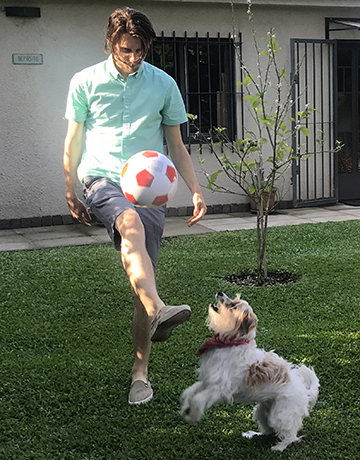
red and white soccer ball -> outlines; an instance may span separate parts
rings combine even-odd
[[[145,150],[134,155],[127,161],[121,173],[120,184],[125,197],[136,206],[151,208],[155,208],[163,205],[173,198],[177,190],[178,180],[177,172],[174,165],[170,159],[164,155],[158,152],[150,150]]]

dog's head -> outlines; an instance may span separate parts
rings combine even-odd
[[[257,318],[248,302],[241,299],[239,294],[235,299],[232,300],[220,291],[215,297],[217,303],[209,306],[207,322],[208,327],[216,334],[226,337],[236,337],[254,338],[256,333],[256,327],[258,322]]]

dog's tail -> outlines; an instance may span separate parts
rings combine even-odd
[[[298,368],[298,370],[303,380],[305,386],[308,392],[308,410],[310,411],[314,406],[317,400],[320,386],[319,381],[312,367],[310,368],[304,365],[303,365]]]

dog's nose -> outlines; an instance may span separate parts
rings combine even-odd
[[[216,301],[219,302],[225,302],[228,298],[225,293],[224,293],[220,291],[221,292],[218,292],[215,296]]]
[[[224,293],[220,291],[221,292],[218,292],[215,296],[216,301],[220,301],[226,297]]]

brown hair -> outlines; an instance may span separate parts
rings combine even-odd
[[[144,56],[148,53],[151,44],[156,35],[152,25],[146,15],[139,11],[128,7],[124,7],[115,9],[109,18],[107,31],[105,39],[105,51],[109,53],[114,53],[114,46],[119,42],[121,35],[128,33],[127,34],[140,38],[142,42]]]

